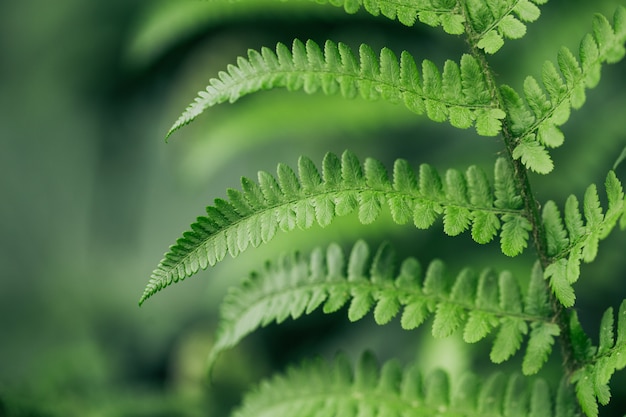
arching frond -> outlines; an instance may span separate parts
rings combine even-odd
[[[332,416],[350,417],[363,416],[467,417],[476,416],[504,417],[515,416],[574,417],[576,412],[570,412],[562,405],[572,401],[567,384],[561,384],[554,403],[547,383],[540,378],[530,382],[516,374],[508,376],[502,373],[497,373],[483,379],[468,373],[453,381],[444,371],[436,370],[423,377],[416,365],[412,365],[403,370],[396,360],[387,362],[381,367],[371,354],[363,354],[353,368],[345,355],[338,355],[330,364],[322,359],[306,362],[264,382],[244,398],[242,406],[233,413],[233,417],[268,417],[287,415],[295,417]]]
[[[508,271],[498,274],[491,270],[485,270],[478,274],[467,267],[454,278],[447,274],[441,261],[433,261],[423,274],[421,265],[413,258],[406,259],[398,269],[395,264],[395,252],[387,245],[381,246],[371,260],[369,247],[360,240],[354,246],[348,259],[337,245],[330,245],[325,254],[319,247],[307,258],[295,254],[284,257],[277,263],[268,263],[264,269],[230,291],[221,307],[222,316],[217,339],[211,354],[211,363],[223,349],[234,346],[249,333],[274,321],[279,323],[290,317],[296,319],[319,308],[331,314],[349,303],[348,316],[351,321],[359,320],[372,310],[376,322],[382,325],[388,322],[402,311],[401,318],[402,327],[408,330],[418,327],[430,316],[435,316],[431,331],[435,337],[442,338],[462,329],[464,340],[469,343],[477,342],[492,332],[496,333],[490,359],[497,363],[505,361],[518,351],[525,336],[530,331],[528,345],[523,362],[523,373],[531,374],[537,373],[549,356],[555,338],[560,332],[559,327],[551,321],[551,313],[540,267],[535,265],[524,301],[517,282]]]
[[[303,90],[308,93],[320,91],[326,94],[338,94],[351,99],[359,95],[368,100],[382,99],[396,103],[404,103],[408,109],[438,122],[449,120],[452,125],[461,128],[475,126],[479,134],[489,136],[498,135],[505,113],[493,105],[484,75],[476,59],[469,55],[464,55],[459,64],[447,60],[442,73],[430,60],[423,60],[421,75],[412,56],[404,50],[399,58],[389,49],[383,48],[378,56],[368,45],[361,45],[358,59],[348,46],[342,43],[326,42],[323,50],[313,41],[302,42],[295,39],[291,50],[280,42],[274,51],[264,47],[260,52],[250,50],[247,58],[240,57],[235,65],[228,66],[227,71],[219,73],[219,78],[211,79],[209,84],[188,107],[171,128],[167,136],[194,119],[209,107],[228,101],[233,102],[245,95],[264,90],[281,87],[291,90]]]
[[[528,76],[524,83],[524,101],[516,91],[505,85],[501,87],[501,94],[504,100],[511,131],[519,140],[513,152],[514,158],[520,159],[526,167],[538,173],[545,174],[553,170],[553,163],[546,148],[560,147],[565,139],[559,127],[567,121],[571,110],[580,108],[585,103],[585,90],[596,86],[599,82],[602,63],[616,63],[623,58],[626,52],[624,45],[626,41],[626,8],[620,6],[615,13],[613,26],[604,16],[597,14],[593,23],[593,33],[586,35],[580,45],[578,60],[568,48],[562,48],[558,55],[558,69],[550,60],[544,64],[542,72],[543,89],[534,77]]]
[[[540,10],[537,5],[545,4],[548,0],[491,0],[487,1],[481,0],[465,0],[465,6],[469,20],[469,40],[479,48],[490,54],[496,53],[504,44],[504,38],[513,39],[518,39],[524,36],[526,32],[525,22],[532,22],[538,19],[540,15]]]
[[[369,224],[378,218],[385,204],[389,206],[393,220],[399,224],[414,223],[416,227],[426,229],[442,216],[444,232],[452,236],[460,234],[471,227],[474,240],[482,244],[492,240],[501,228],[500,239],[503,252],[511,256],[519,254],[527,245],[530,223],[520,210],[521,200],[509,165],[501,158],[496,163],[494,187],[490,185],[485,174],[478,167],[470,167],[465,174],[455,170],[448,170],[443,180],[434,168],[425,164],[421,165],[417,176],[405,160],[400,159],[395,162],[391,181],[382,163],[367,158],[363,166],[355,155],[346,151],[340,158],[330,153],[324,158],[321,174],[311,160],[301,157],[298,164],[298,175],[286,165],[278,165],[277,178],[266,172],[259,172],[258,184],[247,178],[242,178],[242,192],[232,189],[228,190],[228,200],[216,199],[214,205],[206,208],[207,215],[198,219],[170,249],[153,273],[139,304],[162,288],[219,262],[229,253],[234,257],[251,246],[255,247],[272,239],[278,230],[308,229],[315,223],[327,227],[335,217],[357,212],[360,223]]]
[[[581,262],[591,263],[596,257],[600,240],[605,239],[615,227],[620,219],[626,216],[626,203],[623,189],[614,172],[610,170],[605,182],[605,186],[608,203],[608,207],[605,214],[601,206],[596,186],[592,184],[587,188],[583,202],[583,212],[580,211],[578,199],[573,195],[569,196],[565,205],[564,218],[554,202],[549,201],[544,205],[543,214],[543,221],[546,232],[547,254],[552,257],[553,261],[545,270],[545,277],[550,280],[550,284],[555,295],[564,306],[569,307],[573,306],[575,301],[575,294],[572,285],[579,279]]]
[[[571,380],[576,385],[576,394],[583,410],[588,417],[597,417],[599,413],[598,403],[604,405],[609,403],[611,395],[609,382],[614,372],[626,368],[626,299],[621,304],[618,314],[617,325],[615,323],[613,308],[606,309],[601,321],[598,347],[589,346],[588,338],[579,336],[571,339],[579,344],[575,349],[581,353],[577,359],[583,364],[572,376]],[[577,324],[578,331],[582,331]]]

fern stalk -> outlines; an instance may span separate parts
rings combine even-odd
[[[541,266],[544,271],[550,265],[550,258],[548,254],[546,237],[538,202],[532,189],[527,168],[520,158],[515,158],[513,154],[517,144],[517,139],[511,131],[508,120],[504,119],[501,132],[506,151],[508,161],[511,166],[523,202],[524,210],[532,227],[532,244],[537,254]],[[559,337],[564,371],[564,381],[570,381],[571,377],[581,367],[575,358],[574,345],[571,338],[570,319],[567,311],[551,289],[548,281],[544,279],[544,288],[548,295],[549,304],[554,316],[554,320],[561,330]],[[480,34],[475,34],[472,27],[466,20],[466,31],[470,48],[470,53],[477,61],[481,67],[492,96],[492,102],[496,108],[505,109],[504,101],[497,85],[496,78],[487,61],[485,51],[477,46],[473,40],[479,39]],[[583,411],[581,406],[577,401],[577,408],[579,412]]]

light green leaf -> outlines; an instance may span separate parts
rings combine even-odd
[[[598,406],[596,399],[593,383],[593,376],[591,371],[586,367],[578,370],[572,377],[572,382],[575,382],[576,395],[582,409],[588,417],[597,417],[599,412]]]
[[[506,113],[500,109],[489,109],[487,110],[476,111],[476,129],[478,134],[484,136],[494,136],[498,135],[501,130],[502,126],[501,120],[506,117]]]
[[[552,351],[552,347],[554,343],[554,338],[560,335],[560,327],[554,323],[539,322],[531,324],[531,330],[527,347],[522,366],[522,370],[525,375],[531,375],[536,374],[547,360],[549,355]]]
[[[439,338],[448,337],[458,329],[459,329],[464,322],[467,313],[463,307],[459,305],[451,303],[442,303],[437,306],[432,329],[432,333],[435,338]]]
[[[515,148],[513,152],[513,157],[516,159],[520,159],[525,166],[531,170],[540,174],[547,174],[553,170],[554,166],[553,162],[545,148],[545,147],[536,141],[532,137],[528,137],[521,140]]]
[[[567,234],[564,228],[561,215],[556,204],[552,201],[548,201],[544,206],[542,213],[542,218],[546,235],[547,253],[550,256],[555,256],[568,247],[569,241]]]
[[[570,307],[574,305],[576,296],[567,275],[567,259],[560,259],[546,267],[544,274],[545,278],[550,280],[550,285],[557,299],[566,307]]]
[[[526,33],[526,26],[512,15],[507,15],[502,19],[498,25],[499,32],[504,36],[511,39],[518,39],[523,37]]]
[[[529,237],[529,233],[532,229],[532,225],[525,217],[518,215],[505,214],[502,217],[503,224],[501,234],[501,248],[504,254],[508,256],[515,256],[521,253],[526,248]]]
[[[447,14],[442,14],[440,19],[442,27],[446,33],[456,35],[460,35],[464,33],[465,29],[464,24],[465,20],[463,16],[458,14],[449,14],[445,13]]]
[[[372,192],[363,192],[359,194],[359,219],[361,223],[365,224],[369,224],[375,221],[379,216],[382,210],[382,206],[384,202],[383,198],[378,193]]]
[[[487,32],[477,44],[478,48],[484,49],[486,53],[490,54],[494,54],[504,45],[504,41],[501,35],[495,30],[491,30]]]
[[[501,226],[500,220],[495,213],[482,211],[478,211],[473,214],[472,227],[472,237],[477,243],[484,244],[490,242],[496,235]]]
[[[539,125],[537,132],[537,139],[544,145],[548,147],[554,148],[559,147],[564,143],[564,135],[560,129],[549,121],[547,121]]]
[[[521,346],[523,336],[527,333],[528,329],[526,324],[523,320],[511,318],[505,318],[502,322],[500,329],[497,334],[490,355],[492,362],[497,363],[501,363],[507,360],[517,352]]]
[[[401,304],[397,298],[395,291],[388,291],[386,292],[380,292],[378,296],[378,300],[376,306],[374,310],[374,316],[375,322],[379,325],[383,325],[387,323],[393,319],[398,313],[401,307]]]
[[[371,293],[369,288],[366,288],[358,286],[353,286],[351,292],[352,300],[349,307],[348,312],[348,317],[350,321],[357,321],[363,318],[371,309],[374,304],[374,299]]]
[[[602,355],[606,353],[613,347],[615,342],[614,327],[614,321],[613,310],[610,306],[603,315],[600,326],[600,333],[598,350],[598,354]]]
[[[476,343],[484,338],[495,328],[501,323],[498,318],[492,314],[481,310],[471,310],[469,313],[466,325],[465,326],[463,334],[463,340],[468,343]]]
[[[540,14],[540,9],[534,4],[528,0],[519,0],[513,10],[518,14],[519,18],[523,21],[529,22],[533,22],[539,18]]]

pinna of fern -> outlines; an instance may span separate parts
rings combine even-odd
[[[323,51],[318,44],[310,40],[304,43],[296,39],[291,49],[279,42],[274,53],[270,48],[262,48],[260,52],[249,50],[247,58],[237,58],[237,65],[228,65],[227,72],[219,72],[219,78],[212,79],[207,87],[184,112],[170,129],[168,136],[181,127],[190,122],[211,106],[228,101],[233,102],[245,95],[264,90],[281,87],[291,90],[303,90],[308,93],[320,91],[326,94],[339,94],[347,98],[361,97],[368,100],[382,99],[395,103],[404,103],[408,109],[438,122],[449,120],[452,125],[461,128],[475,127],[480,135],[496,136],[501,128],[501,121],[506,114],[492,103],[488,86],[478,61],[470,55],[463,55],[459,64],[449,59],[441,72],[432,61],[426,60],[422,62],[420,72],[412,56],[404,50],[399,59],[389,48],[383,48],[378,56],[365,44],[360,46],[358,59],[346,44],[326,41]]]
[[[547,254],[550,258],[550,263],[545,269],[545,278],[550,280],[550,285],[557,299],[566,307],[574,306],[575,294],[572,285],[579,279],[581,262],[589,263],[593,261],[597,255],[599,242],[607,237],[619,222],[622,230],[626,230],[626,201],[622,185],[615,175],[614,171],[610,171],[606,178],[605,186],[608,203],[606,213],[602,209],[596,186],[592,184],[586,190],[583,201],[583,213],[581,213],[578,199],[573,194],[567,198],[563,217],[554,201],[549,201],[545,204],[542,212],[543,224],[546,236]]]
[[[479,243],[489,243],[499,232],[502,252],[513,257],[522,252],[527,245],[531,226],[520,207],[522,203],[510,166],[504,159],[498,159],[495,165],[493,187],[482,169],[472,166],[464,173],[450,168],[442,179],[434,168],[426,164],[421,164],[418,176],[402,158],[395,162],[391,181],[384,166],[374,159],[368,158],[363,165],[351,152],[345,151],[341,158],[329,152],[322,162],[322,175],[310,159],[302,157],[298,163],[298,175],[286,165],[279,164],[276,178],[267,172],[259,172],[258,184],[247,178],[242,178],[242,192],[232,189],[228,189],[228,200],[216,199],[213,206],[206,207],[207,215],[199,218],[170,249],[153,273],[141,299],[140,304],[162,288],[187,277],[222,260],[228,252],[233,258],[250,246],[255,247],[272,239],[278,231],[290,231],[296,228],[307,229],[316,223],[324,227],[330,224],[334,218],[357,212],[360,223],[369,224],[378,218],[384,206],[388,205],[393,220],[399,224],[412,223],[423,230],[430,227],[441,217],[445,234],[455,236],[471,228],[472,238]]]
[[[490,358],[493,362],[500,363],[512,357],[520,348],[525,335],[529,334],[522,366],[523,373],[529,375],[539,371],[551,352],[555,337],[560,334],[560,329],[553,321],[540,266],[535,264],[524,298],[515,278],[508,272],[496,273],[488,268],[479,274],[468,268],[464,269],[453,279],[447,274],[443,263],[438,260],[431,262],[424,274],[421,265],[413,258],[407,258],[398,269],[395,260],[395,253],[388,244],[381,245],[372,259],[367,243],[358,240],[348,258],[337,245],[330,245],[324,254],[319,247],[307,258],[294,254],[284,257],[277,263],[268,263],[264,269],[230,291],[222,304],[220,324],[216,342],[210,354],[212,363],[220,352],[235,345],[249,333],[274,321],[280,323],[290,317],[294,319],[320,308],[326,313],[334,313],[349,303],[347,314],[351,321],[361,320],[371,309],[377,325],[385,325],[403,310],[400,322],[405,330],[415,329],[433,315],[432,333],[435,338],[446,337],[462,329],[464,341],[474,344],[495,332]]]
[[[598,346],[593,346],[591,341],[582,328],[575,313],[572,313],[570,328],[572,333],[571,339],[574,343],[574,350],[575,358],[579,365],[578,369],[571,375],[571,380],[575,385],[576,395],[585,414],[590,417],[597,417],[599,413],[598,404],[607,405],[611,397],[609,382],[614,372],[626,368],[626,299],[620,305],[618,314],[617,325],[615,325],[614,311],[612,307],[608,308],[602,316],[598,341]]]
[[[245,397],[242,406],[233,413],[233,417],[271,417],[281,415],[297,417],[310,417],[323,415],[348,417],[365,416],[467,417],[474,416],[507,417],[516,416],[551,417],[573,417],[578,415],[572,407],[574,402],[568,384],[563,380],[554,396],[545,380],[537,379],[530,383],[519,375],[506,376],[498,372],[483,379],[469,373],[453,380],[443,371],[437,369],[424,377],[416,365],[411,365],[403,370],[397,361],[392,360],[380,366],[372,354],[364,353],[353,368],[345,355],[340,354],[330,363],[320,359],[306,362],[298,367],[291,367],[286,372],[262,383]]]
[[[550,60],[544,63],[541,76],[545,91],[540,87],[540,83],[531,75],[526,78],[523,85],[524,101],[516,91],[507,85],[501,85],[500,91],[506,111],[510,132],[515,139],[514,148],[512,154],[515,159],[520,159],[526,167],[540,174],[546,174],[553,170],[553,163],[547,149],[561,146],[565,138],[559,127],[569,119],[571,109],[579,109],[585,102],[585,89],[594,87],[599,83],[602,64],[618,62],[626,55],[626,8],[620,5],[614,14],[613,25],[601,14],[596,15],[593,22],[593,32],[585,36],[580,44],[578,61],[570,50],[564,47],[558,53],[558,69]]]
[[[281,87],[313,93],[317,91],[352,98],[359,95],[368,100],[382,99],[395,103],[404,103],[407,108],[436,122],[449,121],[454,127],[463,128],[474,126],[480,135],[495,136],[502,130],[502,120],[506,115],[514,143],[513,157],[520,160],[531,170],[545,175],[553,169],[553,163],[547,149],[560,146],[565,139],[558,127],[568,120],[571,108],[580,108],[585,100],[585,90],[598,84],[602,64],[618,62],[624,56],[626,37],[626,8],[620,6],[615,12],[613,26],[603,15],[597,15],[593,23],[593,32],[585,36],[581,42],[578,61],[569,49],[563,47],[558,55],[558,68],[549,60],[543,65],[542,78],[546,93],[534,77],[528,76],[524,83],[524,101],[516,91],[507,85],[500,86],[501,103],[495,99],[489,88],[480,64],[474,56],[465,54],[458,63],[448,59],[441,71],[429,59],[422,62],[420,72],[411,54],[403,51],[399,60],[389,48],[383,48],[378,57],[368,45],[360,45],[358,59],[348,46],[327,41],[323,49],[313,41],[302,42],[296,39],[291,50],[279,43],[274,51],[264,47],[260,52],[249,50],[247,59],[240,57],[208,85],[172,126],[167,136],[193,120],[211,106],[228,101],[233,102],[245,95],[263,90]],[[482,2],[467,2],[469,11],[476,4],[486,7]],[[493,26],[488,26],[490,34],[497,32]],[[509,6],[504,11],[511,13],[514,9]]]

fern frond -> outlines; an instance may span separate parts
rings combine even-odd
[[[588,417],[598,417],[599,409],[598,404],[607,405],[610,401],[611,396],[609,382],[614,372],[626,368],[626,300],[624,300],[619,308],[617,325],[615,326],[613,308],[607,309],[602,317],[599,338],[599,345],[590,348],[585,344],[577,350],[584,350],[587,354],[579,359],[583,364],[572,376],[571,381],[576,385],[576,394],[583,410]]]
[[[232,189],[228,190],[228,200],[217,199],[214,206],[206,207],[207,215],[198,219],[170,249],[153,273],[139,304],[159,290],[222,260],[228,252],[233,258],[250,246],[255,247],[272,239],[278,230],[308,229],[315,223],[325,227],[337,216],[343,216],[356,211],[361,224],[369,224],[378,218],[386,202],[395,223],[402,224],[410,222],[423,229],[431,227],[438,218],[443,217],[444,233],[456,236],[472,226],[472,235],[477,242],[484,243],[493,240],[502,224],[501,247],[505,254],[512,256],[519,254],[527,244],[529,223],[520,209],[521,200],[508,164],[502,159],[496,162],[494,191],[479,168],[471,166],[465,174],[450,169],[443,180],[430,165],[421,164],[418,177],[404,159],[396,160],[391,181],[382,163],[368,157],[362,165],[355,155],[346,151],[340,158],[329,152],[322,162],[322,176],[312,161],[301,157],[298,164],[299,176],[286,165],[278,165],[277,178],[266,172],[259,172],[258,184],[247,178],[242,178],[242,192]]]
[[[512,416],[545,416],[574,417],[574,413],[559,413],[551,400],[550,389],[541,378],[529,383],[517,374],[508,376],[498,372],[484,379],[468,373],[452,381],[444,371],[436,370],[423,377],[416,365],[412,365],[403,370],[397,362],[392,360],[380,366],[372,354],[365,353],[360,357],[354,368],[344,354],[339,355],[330,363],[321,359],[308,361],[297,367],[290,367],[284,375],[278,375],[264,382],[244,398],[242,406],[233,413],[233,417],[265,417],[287,415],[295,417],[332,416],[352,417],[361,416],[413,416],[417,417],[436,416],[444,417],[481,416],[499,417]],[[567,385],[561,384],[557,397],[563,400],[568,399]]]
[[[525,22],[533,22],[540,17],[540,9],[536,6],[545,4],[548,0],[519,0],[515,1],[507,0],[466,0],[465,5],[469,19],[469,40],[479,48],[490,54],[496,53],[504,44],[504,38],[513,39],[518,39],[524,36],[526,32]]]
[[[605,186],[608,204],[605,214],[601,206],[596,186],[592,184],[587,189],[584,196],[582,213],[581,213],[578,199],[573,195],[569,196],[565,205],[565,214],[563,218],[554,202],[548,201],[545,205],[543,211],[543,220],[546,237],[548,256],[552,257],[552,262],[545,270],[545,277],[550,280],[550,284],[555,295],[564,306],[569,307],[574,306],[575,296],[572,285],[579,279],[581,262],[590,263],[596,258],[599,242],[608,236],[625,214],[626,202],[622,185],[612,170],[606,177]]]
[[[279,42],[275,51],[265,48],[260,51],[250,50],[247,58],[237,58],[237,65],[231,65],[208,85],[188,107],[171,128],[167,136],[194,119],[209,107],[228,101],[233,102],[245,95],[264,90],[281,87],[291,90],[304,90],[307,94],[321,91],[326,94],[339,94],[347,98],[353,98],[359,95],[368,100],[382,99],[395,103],[404,103],[408,109],[419,114],[426,114],[430,119],[440,122],[448,120],[456,127],[465,128],[475,125],[479,135],[496,136],[501,128],[501,120],[506,116],[503,111],[492,104],[484,76],[476,59],[469,55],[463,55],[460,64],[448,60],[442,74],[432,61],[423,60],[421,77],[413,57],[405,50],[399,58],[389,49],[383,48],[378,57],[368,45],[361,45],[358,59],[349,47],[342,43],[326,42],[323,50],[314,42],[310,40],[305,43],[295,39],[291,50]]]
[[[383,326],[402,311],[401,326],[408,330],[420,326],[429,316],[433,315],[432,334],[439,339],[462,329],[464,340],[469,343],[477,342],[493,332],[497,333],[490,358],[497,363],[505,361],[518,351],[525,336],[531,328],[523,364],[524,374],[533,374],[539,371],[551,352],[554,339],[560,332],[559,327],[553,323],[540,267],[535,265],[524,301],[516,280],[507,271],[497,275],[493,270],[484,270],[480,275],[469,269],[462,270],[454,280],[445,272],[444,264],[439,260],[431,262],[424,275],[419,263],[413,258],[406,259],[397,270],[395,263],[395,252],[387,245],[382,245],[371,260],[370,249],[364,241],[355,244],[348,259],[337,245],[330,245],[325,253],[318,247],[308,259],[297,254],[285,256],[276,263],[268,263],[263,270],[252,275],[239,286],[230,290],[222,305],[220,325],[216,342],[211,353],[211,364],[220,352],[235,345],[248,334],[273,322],[281,323],[288,318],[296,319],[319,308],[331,314],[349,303],[348,316],[351,321],[360,320],[372,310],[375,322]]]
[[[569,49],[563,47],[558,54],[558,68],[549,60],[543,65],[542,80],[545,91],[540,86],[539,82],[532,76],[527,77],[524,83],[524,99],[508,85],[501,86],[501,93],[506,108],[511,131],[517,139],[517,144],[513,152],[513,157],[522,161],[527,168],[541,174],[546,174],[553,170],[553,163],[547,149],[561,146],[565,139],[559,127],[569,119],[571,109],[579,109],[585,103],[585,90],[596,86],[599,81],[602,64],[619,62],[626,53],[624,46],[626,42],[626,8],[620,6],[615,13],[613,26],[603,15],[596,15],[593,25],[593,33],[586,35],[580,45],[578,60]]]

